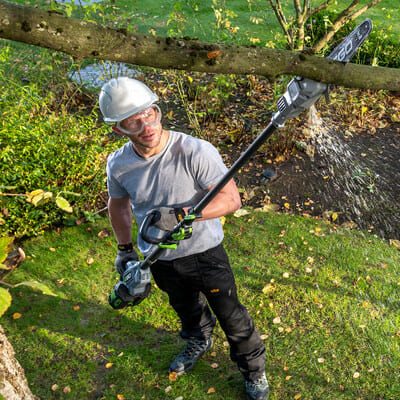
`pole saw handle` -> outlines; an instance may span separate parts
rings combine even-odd
[[[147,213],[141,225],[140,224],[139,232],[138,232],[141,238],[148,243],[158,245],[162,239],[155,237],[152,236],[148,233],[150,226],[154,225],[160,218],[161,216],[160,212],[158,210],[154,210],[151,212]]]

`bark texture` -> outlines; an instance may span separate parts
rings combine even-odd
[[[33,395],[28,386],[28,383],[25,377],[24,371],[14,356],[14,351],[5,334],[3,329],[0,324],[0,400],[2,397],[7,400],[39,400],[39,398]]]
[[[58,13],[37,8],[0,0],[0,37],[30,44],[66,53],[80,60],[88,58],[127,62],[132,64],[167,69],[177,69],[216,73],[255,74],[273,79],[283,74],[297,75],[316,80],[348,87],[378,89],[400,90],[400,70],[396,69],[349,64],[345,66],[337,62],[306,53],[256,47],[222,45],[183,38],[157,37],[136,33],[132,33],[122,29],[116,29],[92,22],[67,17]]]

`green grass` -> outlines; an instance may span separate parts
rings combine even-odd
[[[197,0],[165,1],[143,0],[134,2],[130,0],[120,0],[114,3],[107,1],[93,5],[93,9],[103,14],[99,17],[101,22],[113,24],[117,19],[122,27],[127,25],[143,33],[153,33],[157,35],[164,36],[174,32],[178,36],[198,37],[202,40],[211,41],[225,41],[237,44],[251,44],[251,39],[259,38],[262,45],[272,40],[279,47],[277,36],[283,32],[267,0],[254,0],[250,1],[234,0],[227,2],[220,0]],[[394,35],[400,35],[400,8],[398,0],[382,0],[379,4],[373,7],[359,17],[358,22],[367,17],[372,19],[376,29],[389,28],[391,25]],[[224,26],[224,21],[229,20],[232,27],[239,27],[237,35],[231,34],[226,28],[221,31],[216,31],[217,18],[215,10],[220,11],[221,16],[220,20]],[[287,17],[294,16],[293,0],[281,0]],[[348,6],[351,1],[345,0],[339,0],[330,9],[339,13]],[[32,0],[30,4],[37,4],[42,7],[48,7],[48,2],[44,0]],[[361,0],[358,8],[370,2],[370,0]],[[313,0],[312,5],[317,5],[323,2],[322,0]],[[17,3],[28,4],[22,0],[16,0]],[[75,4],[79,4],[79,0],[75,0]],[[101,11],[99,7],[105,8]],[[82,15],[81,12],[75,15]],[[111,19],[107,17],[113,15]]]
[[[283,32],[268,2],[264,0],[245,1],[241,0],[233,0],[228,2],[208,0],[204,1],[196,0],[157,2],[150,0],[145,0],[133,3],[128,0],[121,0],[117,5],[123,12],[133,11],[130,24],[134,25],[142,33],[154,32],[158,35],[163,36],[167,35],[175,26],[181,30],[181,35],[196,36],[205,41],[222,40],[221,33],[216,31],[217,18],[214,10],[220,10],[222,14],[222,20],[229,19],[232,27],[239,27],[237,35],[230,35],[225,28],[224,32],[228,35],[225,40],[239,44],[251,44],[251,38],[259,38],[262,44],[271,41],[275,41],[278,48],[277,36]],[[400,36],[400,7],[397,0],[383,0],[378,5],[370,9],[358,18],[358,22],[367,17],[371,18],[377,29],[392,27],[394,33]],[[349,1],[340,0],[331,8],[339,13],[349,5]],[[287,15],[294,15],[293,4],[291,0],[282,1]],[[359,6],[367,4],[368,0],[362,0]],[[312,1],[314,5],[322,3],[322,1]],[[234,14],[229,14],[230,10]]]
[[[400,253],[396,248],[373,236],[354,231],[350,232],[316,220],[282,214],[253,213],[241,218],[228,217],[225,225],[226,235],[225,242],[237,280],[239,295],[253,317],[267,348],[267,373],[271,386],[271,400],[293,399],[298,393],[302,399],[398,399],[400,395],[399,371],[400,317],[398,300],[400,263]],[[154,287],[150,297],[136,308],[114,311],[107,303],[107,296],[118,279],[114,269],[115,241],[113,237],[98,237],[99,231],[110,228],[107,220],[103,219],[92,225],[82,225],[50,233],[27,242],[24,246],[28,259],[6,279],[15,284],[24,280],[38,280],[54,291],[59,297],[47,296],[24,287],[10,289],[13,299],[12,306],[0,320],[25,371],[33,393],[44,399],[116,399],[119,393],[126,399],[214,399],[243,399],[244,394],[242,377],[230,359],[223,332],[218,324],[215,333],[215,354],[208,353],[190,373],[174,382],[169,381],[167,370],[170,362],[184,344],[178,337],[179,321],[168,304],[166,295]],[[68,395],[62,392],[67,385],[72,390]],[[15,313],[22,314],[19,319],[12,318]],[[268,283],[270,288],[263,294],[263,289]],[[215,392],[206,394],[211,387]]]

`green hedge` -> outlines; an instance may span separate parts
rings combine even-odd
[[[0,66],[0,116],[0,162],[2,166],[0,178],[0,221],[2,230],[17,237],[31,236],[52,225],[64,222],[71,223],[83,217],[85,211],[94,211],[97,196],[106,191],[105,174],[106,156],[121,144],[109,141],[107,136],[109,129],[98,122],[96,109],[87,116],[69,112],[64,104],[57,104],[59,97],[48,87],[43,86],[46,82],[36,83],[31,74],[28,85],[15,73],[10,79],[9,67],[14,58],[12,53],[3,48]],[[53,193],[53,197],[45,204],[36,206],[27,202],[26,194],[38,189]],[[69,201],[73,208],[73,213],[64,212],[54,201],[57,195]]]

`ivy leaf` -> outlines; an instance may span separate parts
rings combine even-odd
[[[57,196],[55,201],[57,206],[61,209],[66,212],[71,213],[73,212],[73,210],[69,202],[64,198],[60,196]]]
[[[7,237],[1,237],[0,240],[0,263],[3,263],[7,257],[8,249],[9,246],[12,241],[12,239]]]
[[[24,281],[15,285],[15,287],[20,286],[26,286],[31,287],[31,288],[40,290],[43,294],[57,297],[58,296],[54,293],[45,285],[36,281]]]
[[[32,204],[36,207],[44,204],[48,202],[49,199],[53,196],[52,192],[46,192],[41,189],[38,189],[31,192],[27,195],[26,201]]]
[[[11,302],[12,298],[10,294],[6,289],[2,288],[0,288],[0,317],[2,316],[9,307],[11,304]]]

